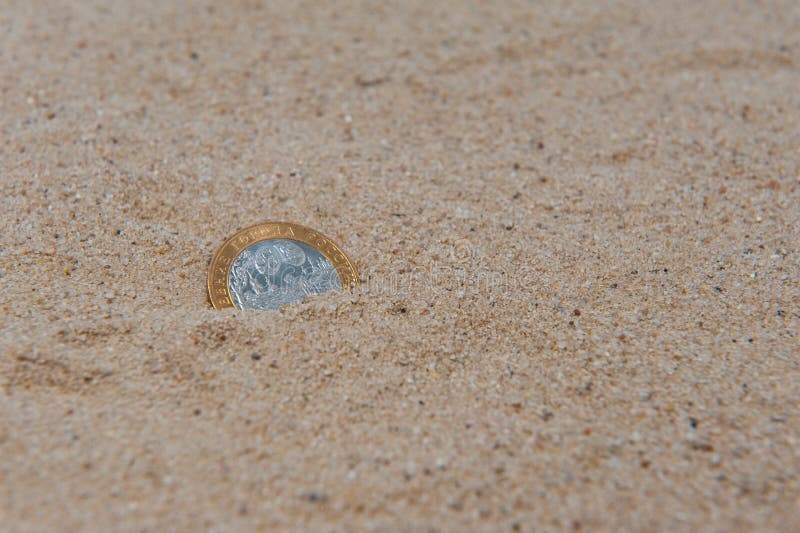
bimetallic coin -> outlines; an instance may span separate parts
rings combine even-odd
[[[334,242],[314,230],[295,224],[280,222],[268,222],[241,230],[226,241],[217,253],[211,265],[208,277],[208,289],[211,302],[215,308],[235,307],[239,309],[275,309],[287,304],[298,302],[309,296],[332,290],[352,287],[360,281],[354,264]]]

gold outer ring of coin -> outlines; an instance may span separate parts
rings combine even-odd
[[[248,247],[258,242],[271,239],[288,239],[306,244],[316,249],[326,257],[337,271],[343,289],[351,288],[361,282],[355,265],[338,245],[326,236],[310,228],[294,223],[271,221],[262,223],[242,229],[225,241],[216,254],[209,269],[207,285],[210,302],[215,309],[235,307],[229,291],[228,281],[231,266],[238,255]]]

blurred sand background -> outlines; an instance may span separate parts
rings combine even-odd
[[[338,1],[334,2],[2,1],[0,7],[0,303],[0,531],[309,529],[318,531],[383,530],[799,530],[800,513],[800,5],[797,1],[541,2]],[[311,226],[336,239],[357,262],[366,284],[352,293],[331,293],[277,312],[248,313],[210,310],[205,293],[206,266],[222,241],[238,229],[265,220],[287,220]]]

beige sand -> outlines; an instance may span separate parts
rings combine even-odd
[[[0,530],[240,530],[302,527],[315,530],[515,530],[554,529],[797,530],[800,526],[800,90],[800,5],[797,1],[613,2],[213,2],[5,2],[0,9],[0,177],[2,185],[0,385]],[[356,259],[368,285],[353,293],[327,295],[275,313],[211,311],[204,289],[207,264],[223,239],[245,225],[271,219],[304,223],[332,236]]]

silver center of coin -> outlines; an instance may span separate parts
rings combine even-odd
[[[324,255],[307,244],[287,239],[270,239],[253,244],[241,252],[232,263],[228,280],[229,291],[237,308],[265,310],[278,308],[284,305],[298,302],[309,296],[332,290],[341,290],[341,284],[337,271]]]

